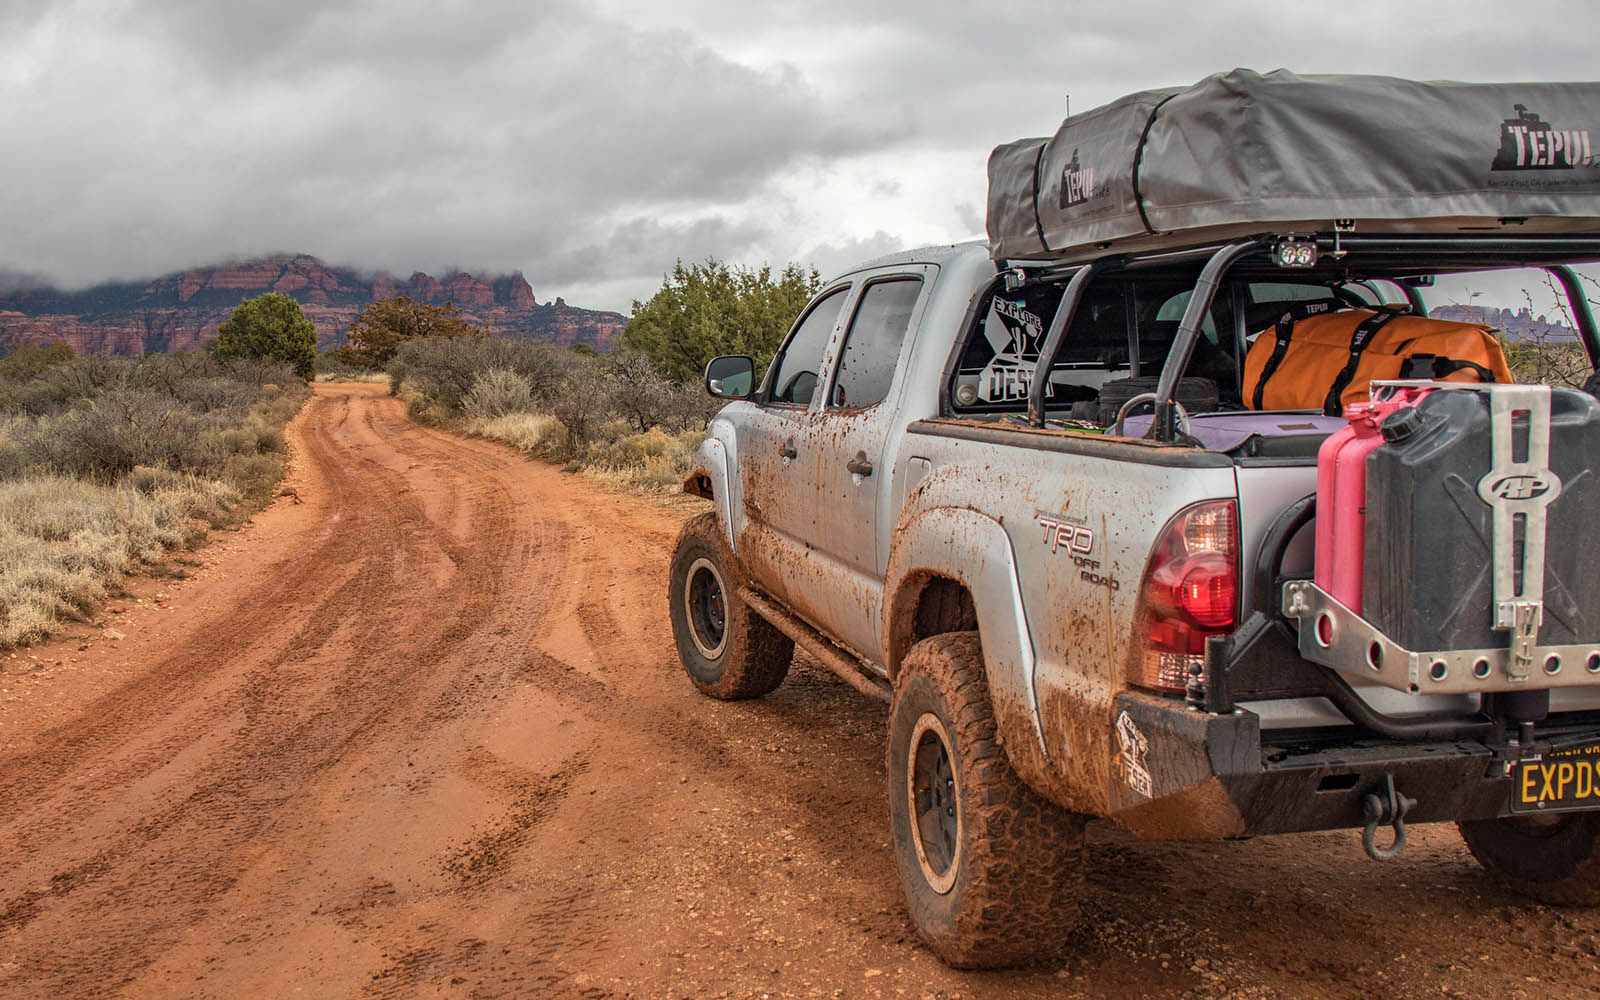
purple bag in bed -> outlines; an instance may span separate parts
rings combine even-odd
[[[1240,446],[1251,436],[1280,437],[1306,435],[1330,435],[1346,427],[1349,422],[1343,417],[1331,417],[1318,413],[1284,413],[1225,412],[1225,413],[1190,414],[1190,434],[1209,450],[1230,451]],[[1123,431],[1127,437],[1142,437],[1149,429],[1155,417],[1148,413],[1126,418]]]

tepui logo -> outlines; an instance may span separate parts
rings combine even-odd
[[[1092,167],[1085,168],[1081,166],[1077,149],[1075,147],[1071,158],[1064,166],[1062,172],[1058,207],[1062,209],[1088,201],[1094,194],[1094,171]]]
[[[1595,162],[1589,130],[1558,129],[1522,104],[1515,104],[1516,117],[1502,120],[1500,132],[1500,145],[1491,167],[1491,171],[1549,170],[1569,170],[1581,166],[1593,166]]]

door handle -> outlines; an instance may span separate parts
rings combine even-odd
[[[852,474],[867,477],[872,475],[873,465],[867,458],[864,451],[858,453],[856,457],[846,463],[846,470]]]
[[[798,453],[792,440],[784,443],[780,447],[780,456],[786,460],[792,460],[796,458]]]

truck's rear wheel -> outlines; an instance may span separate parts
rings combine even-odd
[[[698,690],[714,698],[733,700],[759,697],[778,687],[785,678],[793,656],[793,642],[739,600],[737,590],[741,576],[713,512],[692,518],[681,530],[670,566],[669,592],[670,618],[682,664]]]
[[[894,686],[887,760],[890,812],[897,859],[912,921],[930,948],[946,963],[961,968],[999,967],[1046,959],[1058,953],[1075,921],[1082,877],[1084,817],[1057,808],[1025,786],[1014,774],[999,745],[977,632],[936,635],[919,643],[909,652]]]
[[[1589,812],[1511,817],[1458,823],[1461,834],[1473,856],[1496,879],[1516,891],[1541,902],[1564,905],[1600,905],[1600,813]]]

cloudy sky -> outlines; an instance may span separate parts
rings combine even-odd
[[[1300,0],[915,2],[694,0],[266,0],[0,0],[0,270],[77,286],[277,251],[307,251],[331,262],[392,271],[523,270],[539,298],[621,310],[653,291],[676,259],[813,264],[825,272],[888,249],[981,235],[986,157],[997,142],[1052,132],[1068,106],[1082,111],[1129,91],[1185,83],[1233,66],[1480,80],[1593,79],[1600,7],[1586,0],[1443,0],[1304,2]]]

